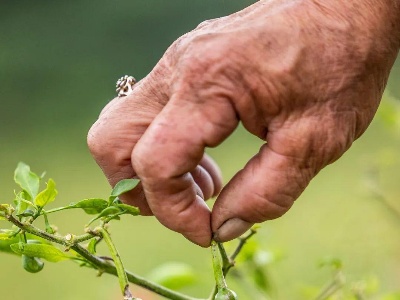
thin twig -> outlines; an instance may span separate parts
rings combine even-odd
[[[233,261],[235,260],[238,255],[241,251],[246,242],[254,235],[255,235],[257,231],[255,229],[251,228],[249,234],[243,237],[240,237],[239,240],[239,244],[233,253],[230,257],[230,260]]]
[[[91,265],[103,273],[112,274],[110,275],[118,276],[117,269],[114,263],[102,259],[92,254],[86,249],[78,244],[88,239],[81,238],[84,236],[93,238],[93,235],[89,233],[81,236],[76,236],[70,241],[60,236],[50,234],[30,224],[23,223],[16,219],[11,215],[4,216],[12,223],[24,231],[31,234],[53,242],[70,248],[87,260]],[[202,300],[200,299],[191,297],[169,289],[145,279],[129,271],[125,270],[129,282],[133,283],[157,294],[172,300]]]
[[[238,245],[231,256],[229,258],[224,247],[222,243],[217,243],[221,255],[222,261],[222,268],[224,277],[226,277],[229,272],[231,268],[235,266],[235,260],[237,256],[238,256],[246,242],[254,235],[256,234],[256,230],[253,228],[251,228],[249,233],[245,236],[239,238],[239,243]],[[217,285],[215,285],[208,299],[209,300],[215,299],[214,298],[218,291],[218,289]]]
[[[129,284],[127,276],[120,256],[116,247],[112,240],[110,235],[104,227],[100,229],[100,232],[103,238],[109,249],[111,255],[113,259],[117,272],[121,289],[122,293],[126,300],[127,299],[133,299],[131,293],[129,289]]]

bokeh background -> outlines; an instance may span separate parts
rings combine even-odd
[[[86,133],[102,108],[114,95],[115,82],[121,75],[130,74],[140,78],[146,75],[174,40],[204,20],[226,15],[241,9],[255,2],[248,0],[170,0],[114,0],[80,1],[21,0],[0,2],[0,176],[1,203],[13,200],[13,172],[18,161],[27,162],[38,174],[45,170],[58,184],[59,196],[57,201],[59,205],[89,197],[106,197],[110,189],[100,170],[91,158],[86,146]],[[384,294],[400,290],[400,220],[396,211],[400,209],[400,167],[399,102],[392,99],[400,96],[400,62],[392,71],[387,94],[376,118],[365,135],[356,142],[340,161],[322,171],[288,213],[282,219],[264,223],[256,238],[264,250],[281,258],[266,267],[275,290],[274,299],[308,299],[307,291],[324,285],[331,277],[331,270],[317,267],[319,261],[325,257],[336,257],[342,260],[347,280],[351,283],[372,277],[377,297],[370,299],[382,299]],[[127,268],[145,276],[165,261],[188,262],[198,276],[196,284],[184,290],[195,296],[206,297],[213,283],[209,251],[193,245],[177,234],[166,230],[152,218],[126,218],[112,226],[112,232]],[[105,275],[98,279],[92,270],[81,269],[69,261],[56,264],[47,263],[42,273],[33,275],[24,271],[17,256],[0,253],[0,298],[9,300],[36,299],[120,299],[117,279]],[[217,148],[208,151],[220,163],[226,182],[257,150],[262,143],[239,128],[232,137]],[[53,216],[51,221],[59,226],[61,233],[81,233],[88,218],[78,211]],[[242,299],[254,299],[246,287],[233,281],[233,285]],[[144,295],[143,299],[156,299]]]

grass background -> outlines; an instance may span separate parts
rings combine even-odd
[[[247,6],[253,2],[245,0],[219,1],[156,0],[136,1],[129,0],[35,1],[22,0],[18,1],[3,1],[0,5],[0,179],[1,203],[13,200],[13,172],[18,161],[26,161],[38,174],[45,169],[58,185],[60,205],[88,197],[106,197],[109,192],[108,184],[86,148],[86,133],[101,109],[114,95],[114,81],[124,74],[133,74],[139,79],[148,73],[169,45],[179,36],[192,29],[203,20],[225,15]],[[295,204],[292,210],[281,219],[264,223],[257,238],[264,248],[282,252],[284,258],[268,268],[277,291],[276,299],[307,299],[301,292],[308,286],[322,286],[331,276],[329,271],[317,267],[318,260],[327,256],[342,258],[348,280],[358,280],[371,275],[379,277],[381,293],[400,290],[400,223],[381,203],[371,196],[364,182],[365,174],[372,169],[378,170],[379,183],[389,202],[399,209],[400,145],[399,127],[386,127],[384,112],[393,110],[385,99],[381,111],[369,129],[337,163],[324,169]],[[180,261],[189,263],[199,276],[197,284],[186,291],[201,298],[207,295],[213,283],[209,251],[193,245],[178,235],[165,229],[152,218],[125,218],[122,222],[112,225],[112,232],[127,268],[144,276],[164,261]],[[72,263],[47,264],[41,273],[34,275],[25,272],[20,266],[20,258],[0,253],[0,298],[12,300],[33,299],[119,299],[118,281],[106,275],[98,279],[92,270],[81,269]],[[262,143],[239,128],[230,139],[217,148],[209,151],[220,164],[227,182],[258,149]],[[88,218],[79,212],[69,213],[51,217],[63,234],[81,232]],[[389,85],[390,94],[400,97],[400,62],[393,69]],[[251,299],[243,288],[237,287],[241,299]],[[147,294],[143,299],[151,299]]]

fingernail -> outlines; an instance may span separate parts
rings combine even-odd
[[[214,240],[218,242],[226,242],[238,237],[244,233],[248,230],[253,226],[253,223],[250,223],[238,218],[233,218],[224,222],[214,234]]]

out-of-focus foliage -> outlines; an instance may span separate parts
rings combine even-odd
[[[115,81],[121,76],[127,74],[142,78],[149,72],[170,44],[181,35],[192,29],[203,20],[225,15],[238,10],[254,2],[249,0],[97,0],[63,1],[31,0],[5,1],[0,2],[0,195],[5,203],[16,198],[11,189],[13,183],[10,177],[18,161],[28,161],[35,170],[46,170],[57,180],[58,202],[67,205],[83,197],[96,198],[109,192],[108,184],[86,149],[86,132],[103,107],[115,94]],[[369,278],[375,278],[379,284],[377,292],[370,288],[371,299],[399,300],[397,289],[400,285],[400,242],[398,238],[400,223],[392,209],[399,209],[400,143],[398,120],[394,114],[398,109],[399,100],[388,100],[400,97],[400,63],[396,63],[389,81],[390,96],[384,99],[377,117],[366,133],[341,160],[321,172],[288,214],[281,219],[264,224],[258,235],[258,252],[247,254],[241,259],[255,259],[245,264],[257,264],[243,270],[257,275],[258,291],[268,290],[274,299],[308,299],[302,291],[308,287],[318,293],[323,285],[332,279],[332,269],[315,267],[322,256],[339,257],[343,263],[343,271],[350,284],[367,281],[360,286],[370,286]],[[164,228],[151,218],[136,218],[137,222],[114,226],[113,233],[127,268],[145,275],[166,261],[179,261],[191,265],[199,278],[199,283],[212,285],[212,272],[209,266],[209,252],[191,244],[178,235]],[[95,278],[90,270],[76,273],[76,266],[47,264],[45,271],[32,275],[15,266],[19,258],[11,255],[1,255],[0,288],[14,286],[11,300],[30,299],[51,299],[56,295],[59,300],[82,299],[118,299],[119,292],[113,278]],[[220,164],[226,181],[257,151],[262,142],[239,129],[232,138],[210,152]],[[229,279],[241,299],[254,299],[254,294],[249,295],[247,288],[233,278]],[[74,218],[59,218],[56,223],[72,229],[75,225]],[[204,293],[193,285],[184,289],[199,297]],[[128,240],[120,231],[130,232],[133,240]],[[78,282],[82,284],[71,289],[71,282]],[[364,180],[366,173],[370,178],[366,186]],[[76,224],[75,231],[81,230],[81,224]],[[83,216],[76,208],[76,218]]]

